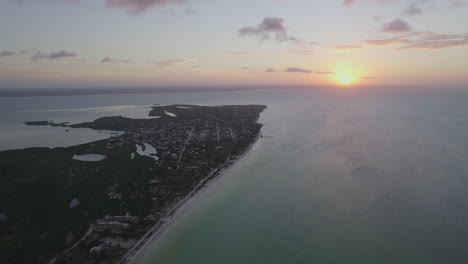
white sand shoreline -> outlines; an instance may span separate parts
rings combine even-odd
[[[164,213],[160,220],[152,227],[143,236],[134,246],[125,253],[117,264],[131,264],[141,251],[146,248],[148,244],[156,240],[177,220],[177,216],[183,213],[180,209],[188,209],[183,207],[188,204],[188,202],[200,194],[200,191],[210,186],[212,182],[222,176],[239,161],[243,159],[251,150],[258,141],[260,137],[261,131],[251,144],[246,149],[244,153],[232,159],[229,159],[219,167],[211,172],[208,176],[201,180],[195,188],[184,197],[173,205],[170,206],[168,211]]]

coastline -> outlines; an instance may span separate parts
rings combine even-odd
[[[27,212],[16,206],[3,206],[1,213],[28,216],[16,219],[9,218],[5,229],[11,243],[5,245],[7,253],[0,256],[0,263],[134,263],[139,250],[162,233],[176,213],[182,211],[184,215],[198,200],[185,204],[214,179],[221,175],[245,155],[259,139],[262,126],[259,122],[260,114],[266,109],[267,105],[234,105],[206,106],[173,104],[166,106],[153,106],[150,112],[162,118],[141,119],[118,116],[106,116],[90,121],[69,125],[70,128],[84,128],[99,131],[119,131],[118,136],[67,147],[49,148],[41,147],[1,151],[1,169],[8,173],[0,179],[2,183],[11,184],[20,191],[13,192],[13,188],[1,193],[2,198],[34,209]],[[33,197],[43,195],[45,200],[50,201],[51,206],[44,208],[41,202]],[[52,126],[54,121],[32,121],[31,125]],[[145,153],[142,146],[157,146],[159,152]],[[92,154],[104,159],[79,159],[76,157],[87,157]],[[20,193],[32,190],[37,195],[25,196]],[[44,246],[38,248],[35,239],[40,239]],[[168,110],[179,118],[167,115]],[[19,224],[21,229],[9,228]],[[88,236],[89,227],[93,227]]]
[[[185,196],[174,204],[169,206],[167,211],[159,221],[144,234],[142,238],[140,238],[132,248],[128,250],[116,264],[132,264],[136,257],[152,242],[158,240],[161,235],[177,220],[176,216],[183,212],[182,209],[203,190],[211,186],[214,180],[216,180],[220,178],[227,172],[238,162],[245,158],[247,155],[257,143],[261,137],[261,131],[245,150],[242,154],[234,157],[230,157],[226,162],[211,172],[203,179]]]

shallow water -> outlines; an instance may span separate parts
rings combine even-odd
[[[144,151],[142,146],[138,144],[136,146],[137,150],[136,151],[139,155],[144,156],[146,156],[152,158],[156,161],[160,160],[159,159],[156,155],[157,153],[156,149],[150,144],[146,143],[143,143],[145,148]]]
[[[17,99],[9,105],[11,116],[22,116],[13,110],[23,110],[21,105],[28,102],[26,109],[81,108],[135,105],[139,109],[147,109],[153,104],[204,104],[208,105],[260,103],[269,105],[261,117],[264,135],[247,155],[224,175],[187,204],[185,208],[159,240],[153,241],[136,260],[135,264],[158,263],[214,263],[353,263],[366,264],[425,263],[468,263],[468,103],[468,91],[444,90],[386,90],[254,91],[250,92],[117,95],[106,96],[107,105],[102,105],[102,96],[85,96],[64,98],[73,105],[61,106],[63,99],[49,98],[47,105],[42,98]],[[25,115],[20,122],[32,120],[84,121],[122,111],[93,110],[85,113],[56,113],[60,118],[44,118],[43,112],[34,114],[33,120]],[[0,126],[3,122],[9,118],[0,117]]]
[[[85,154],[81,155],[75,155],[71,158],[74,160],[88,162],[96,162],[101,161],[105,159],[106,159],[106,157],[105,155],[97,154]]]
[[[164,113],[169,116],[171,117],[175,117],[173,118],[177,117],[177,115],[171,112],[165,110]]]

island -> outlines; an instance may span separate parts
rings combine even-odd
[[[70,122],[56,123],[52,121],[27,121],[22,123],[29,126],[44,126],[48,125],[53,126],[63,126],[61,127],[68,126],[66,125]]]
[[[30,148],[0,152],[0,263],[94,264],[99,263],[128,263],[139,249],[152,239],[180,206],[213,179],[239,159],[259,137],[262,125],[257,122],[266,105],[236,105],[214,106],[176,105],[164,106],[154,105],[146,119],[135,119],[118,116],[105,117],[79,124],[57,123],[50,121],[31,121],[24,124],[35,126],[58,126],[70,128],[85,128],[116,131],[113,137],[107,139],[70,147],[48,148]]]

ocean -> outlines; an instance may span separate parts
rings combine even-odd
[[[89,130],[65,132],[63,128],[26,127],[20,122],[43,120],[81,122],[104,116],[119,115],[145,119],[152,104],[192,104],[211,105],[234,104],[265,104],[269,106],[262,114],[259,122],[263,123],[263,135],[247,155],[185,205],[173,219],[172,223],[160,237],[149,244],[135,260],[135,264],[159,263],[163,264],[274,263],[360,264],[431,263],[449,264],[468,263],[468,90],[428,89],[374,89],[260,90],[255,91],[146,94],[93,95],[48,97],[0,98],[0,150],[38,146],[55,147],[73,145],[111,136],[107,133]]]

